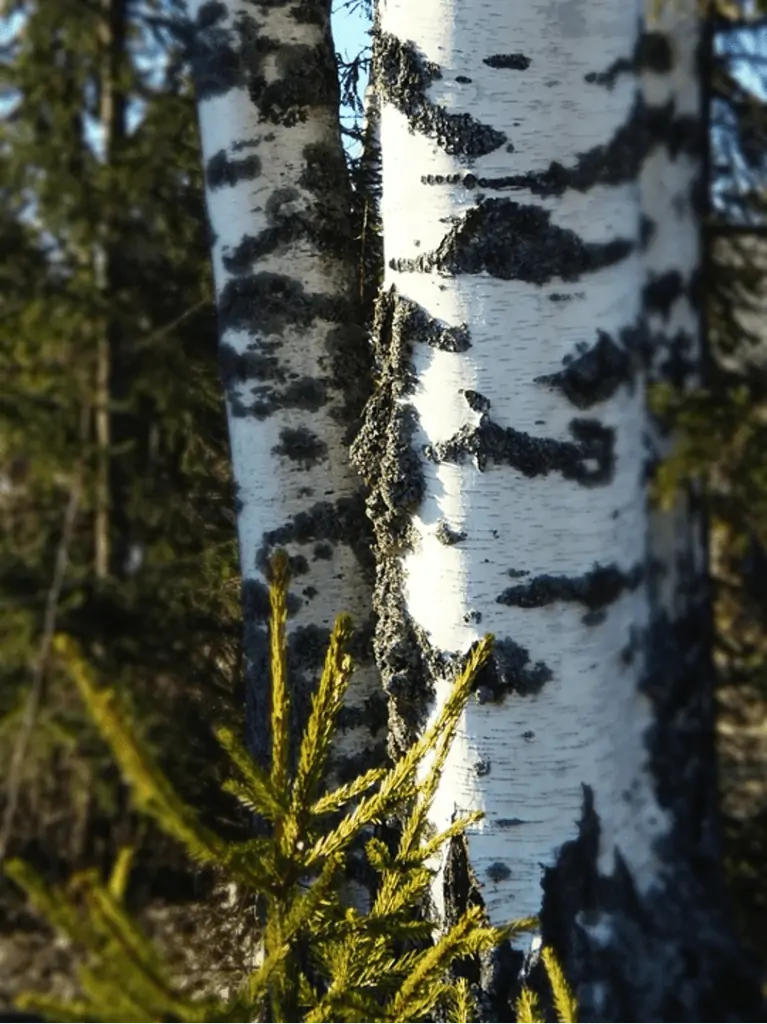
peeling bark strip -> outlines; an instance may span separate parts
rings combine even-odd
[[[371,537],[360,483],[348,463],[347,449],[371,386],[370,363],[354,291],[354,244],[349,218],[350,198],[337,120],[338,84],[327,0],[198,2],[187,3],[189,52],[198,102],[219,321],[221,370],[226,393],[235,482],[243,587],[249,745],[260,760],[269,748],[267,611],[268,562],[276,546],[288,549],[292,576],[288,631],[294,731],[300,727],[324,658],[329,633],[336,615],[348,609],[360,617],[355,651],[359,666],[349,697],[346,738],[339,758],[347,765],[380,752],[382,722],[359,713],[374,698],[378,682],[372,661],[372,627],[365,619],[372,602]],[[378,747],[371,741],[370,726],[378,729]]]
[[[471,831],[460,871],[456,854],[432,895],[447,917],[470,898],[482,900],[493,923],[540,910],[542,865],[568,884],[567,855],[587,785],[601,836],[578,867],[597,886],[630,883],[635,902],[621,908],[636,931],[623,970],[643,955],[640,904],[662,890],[677,807],[668,800],[654,743],[653,688],[648,685],[651,608],[646,556],[647,513],[643,474],[647,427],[643,381],[658,320],[647,331],[643,303],[646,254],[666,228],[642,217],[637,180],[641,168],[661,150],[685,159],[694,146],[695,123],[688,109],[665,96],[638,93],[639,63],[656,76],[673,62],[661,39],[639,39],[639,0],[512,4],[504,0],[384,0],[376,26],[374,77],[381,97],[382,215],[386,267],[376,324],[377,389],[353,452],[372,487],[368,508],[376,534],[377,657],[390,697],[395,744],[421,727],[448,693],[451,673],[486,630],[497,637],[494,659],[484,670],[432,808],[437,829],[471,808],[486,811],[484,822]],[[483,1020],[509,1020],[508,997],[491,965],[482,966]],[[597,908],[590,922],[608,943],[623,940],[624,930]],[[586,897],[555,924],[575,942]],[[673,266],[657,269],[656,302],[669,301]],[[433,344],[453,325],[471,345]],[[520,53],[498,55],[498,39],[513,40]],[[671,1019],[659,1003],[646,1016],[622,1019]],[[610,1020],[594,998],[588,1019]],[[514,198],[485,194],[513,188]],[[573,408],[589,410],[589,417],[573,418]]]

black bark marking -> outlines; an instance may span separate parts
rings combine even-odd
[[[288,127],[307,120],[308,109],[320,106],[332,107],[337,100],[338,90],[335,65],[332,60],[332,52],[322,45],[314,47],[300,44],[289,45],[269,39],[269,51],[275,55],[278,80],[268,83],[262,73],[253,76],[249,83],[250,95],[260,112],[261,118],[275,124],[282,124]]]
[[[690,380],[694,380],[700,374],[700,363],[698,353],[698,340],[696,336],[680,328],[674,335],[658,334],[651,335],[651,356],[660,353],[660,357],[653,360],[653,376],[657,376],[678,388],[683,388]],[[670,430],[673,425],[669,423]]]
[[[515,694],[522,697],[535,695],[540,693],[545,684],[553,678],[553,671],[543,662],[531,663],[529,651],[509,638],[495,639],[492,656],[479,672],[475,681],[477,698],[481,704],[502,702],[507,694]]]
[[[471,84],[473,80],[465,75],[459,75],[455,77],[455,81],[461,84]]]
[[[453,545],[465,540],[467,536],[467,532],[452,529],[444,519],[439,521],[435,530],[435,536],[439,542],[447,546]]]
[[[512,873],[510,868],[502,862],[497,861],[486,868],[486,873],[491,882],[497,884],[510,878]]]
[[[386,698],[383,692],[377,692],[370,695],[362,705],[347,705],[342,707],[338,713],[337,724],[339,729],[343,732],[366,725],[374,736],[386,730],[388,725],[388,707]],[[369,661],[373,658],[372,645],[372,628],[371,631],[371,646],[369,654]]]
[[[646,310],[651,313],[657,313],[667,320],[674,305],[678,300],[688,294],[683,277],[679,271],[671,270],[659,275],[651,275],[650,282],[644,286],[643,299]]]
[[[463,393],[466,401],[472,410],[478,413],[485,413],[491,408],[491,404],[490,400],[478,392],[467,388]]]
[[[492,68],[502,69],[525,70],[530,66],[532,59],[521,53],[509,53],[507,54],[497,54],[483,59],[483,63]]]
[[[224,94],[234,88],[241,87],[245,84],[245,73],[237,48],[237,33],[234,26],[225,27],[230,15],[227,5],[219,0],[210,0],[200,6],[195,21],[186,26],[187,47],[196,94],[199,101]]]
[[[306,377],[290,379],[275,354],[279,347],[277,343],[264,340],[257,345],[252,345],[245,353],[239,353],[231,346],[225,343],[219,346],[219,367],[231,414],[235,416],[254,416],[258,419],[265,419],[277,409],[291,407],[316,412],[328,402],[328,393],[324,379]],[[249,389],[255,399],[248,404],[242,397],[242,386],[250,382],[259,382]]]
[[[657,31],[647,31],[640,36],[637,53],[637,63],[640,71],[650,71],[657,74],[667,73],[673,71],[674,61],[673,49],[668,38],[664,33]]]
[[[487,177],[461,172],[445,175],[422,175],[421,182],[428,185],[463,185],[466,189],[525,190],[542,197],[559,196],[571,188],[584,193],[597,185],[615,185],[635,180],[647,156],[656,147],[665,146],[674,158],[681,152],[698,154],[703,141],[700,119],[689,115],[677,115],[673,101],[658,107],[646,105],[640,95],[636,101],[625,123],[619,127],[609,141],[577,155],[575,163],[569,167],[553,160],[546,170],[498,177]]]
[[[365,747],[359,750],[354,755],[344,754],[335,754],[331,751],[330,760],[330,769],[339,784],[349,783],[370,769],[387,764],[388,759],[386,742],[382,740],[376,743],[368,742]],[[377,877],[374,872],[369,871],[369,863],[367,871],[352,870],[347,873],[348,878],[363,882],[367,882],[369,891],[374,888]],[[369,728],[369,721],[365,720],[361,723],[364,727]]]
[[[642,251],[646,251],[657,233],[657,224],[650,217],[643,213],[640,222],[640,246]]]
[[[553,225],[549,212],[537,206],[519,204],[507,199],[490,199],[466,212],[449,231],[436,250],[413,259],[391,259],[389,265],[397,271],[430,272],[434,270],[456,274],[475,274],[486,272],[494,277],[506,280],[514,279],[541,285],[557,277],[567,281],[577,281],[582,275],[621,262],[634,248],[634,240],[618,239],[602,244],[584,242],[574,231]]]
[[[329,401],[326,383],[322,378],[301,377],[290,380],[276,355],[279,347],[278,343],[264,340],[257,345],[250,346],[246,352],[240,354],[231,346],[225,343],[219,346],[219,361],[220,371],[231,414],[235,416],[254,416],[258,419],[265,419],[278,409],[290,407],[316,412]],[[253,381],[260,382],[249,389],[255,400],[247,404],[242,397],[242,385]]]
[[[341,497],[334,501],[321,501],[297,513],[289,522],[266,533],[256,557],[256,568],[267,576],[269,563],[275,548],[292,545],[311,545],[313,554],[316,559],[318,542],[325,542],[332,546],[342,542],[352,548],[369,579],[371,579],[372,557],[366,547],[369,543],[367,522],[362,496],[357,495],[349,497]]]
[[[605,86],[609,89],[613,88],[618,78],[623,74],[636,74],[636,65],[633,57],[623,57],[617,59],[602,72],[590,72],[584,75],[584,79],[587,83]]]
[[[581,618],[581,623],[589,627],[598,625],[605,621],[607,617],[607,613],[603,610],[592,611],[587,613]]]
[[[496,599],[498,603],[521,608],[535,608],[547,606],[560,601],[581,603],[594,612],[615,602],[625,591],[633,591],[639,586],[644,576],[643,568],[638,566],[629,571],[621,570],[616,564],[596,567],[580,576],[562,576],[540,575],[523,584],[505,589]]]
[[[431,102],[426,95],[431,83],[442,76],[440,66],[426,60],[413,43],[402,41],[388,33],[379,33],[374,43],[373,60],[374,77],[384,99],[391,103],[406,116],[411,129],[434,139],[446,153],[470,158],[482,156],[497,150],[508,140],[505,134],[478,121],[468,114],[452,114],[440,105]]]
[[[516,818],[502,818],[496,819],[493,823],[497,828],[504,829],[517,827],[528,823],[527,821],[514,817]]]
[[[568,442],[530,435],[512,428],[501,428],[485,415],[477,427],[464,427],[448,440],[424,447],[425,456],[435,462],[460,462],[467,455],[474,457],[478,470],[483,471],[488,461],[511,466],[529,477],[556,472],[584,486],[596,486],[609,483],[613,476],[615,436],[614,430],[594,420],[574,419],[569,428],[575,440]]]
[[[260,176],[262,167],[260,158],[255,154],[239,159],[228,158],[225,150],[221,150],[207,161],[205,176],[206,184],[211,191],[223,187],[231,187],[244,180],[252,180]]]
[[[252,416],[259,420],[266,419],[279,409],[292,408],[300,409],[310,412],[316,412],[329,402],[328,390],[325,382],[322,378],[300,377],[291,381],[281,388],[272,387],[268,385],[261,385],[250,389],[255,398],[251,404],[245,404],[233,390],[227,389],[232,416]]]
[[[251,15],[240,11],[233,19],[226,4],[214,0],[202,5],[195,20],[186,28],[187,46],[198,101],[225,94],[234,88],[246,88],[261,120],[290,127],[306,120],[308,108],[320,106],[334,107],[338,100],[338,85],[334,55],[327,25],[327,13],[319,12],[309,20],[326,27],[325,38],[316,46],[288,44],[263,34],[261,23]],[[277,79],[267,83],[265,72],[266,57],[272,58],[277,71]]]
[[[648,1020],[693,1021],[700,1019],[731,1021],[761,1020],[764,1015],[758,968],[733,940],[723,887],[707,850],[702,861],[672,838],[665,849],[657,850],[666,867],[657,887],[644,897],[639,894],[623,856],[617,851],[615,871],[606,877],[598,869],[601,826],[590,787],[584,786],[584,804],[577,838],[562,845],[556,864],[545,870],[542,882],[544,893],[541,915],[542,941],[556,948],[566,975],[577,988],[581,1017],[599,1024],[617,1020]],[[610,940],[607,944],[587,927],[603,923],[610,928]],[[689,767],[682,765],[681,778],[690,777]]]
[[[673,71],[673,51],[669,40],[665,34],[657,31],[648,31],[640,34],[633,54],[629,57],[618,58],[603,72],[591,72],[585,75],[584,79],[587,83],[602,86],[612,90],[620,76],[624,74],[636,75],[648,70],[659,75]]]
[[[645,154],[656,146],[664,145],[673,158],[682,153],[688,153],[697,157],[703,152],[704,139],[703,126],[700,117],[695,115],[681,114],[677,115],[674,101],[670,100],[662,107],[645,107],[645,138],[649,144],[645,147]]]
[[[476,993],[478,1020],[501,1021],[508,1017],[509,1006],[515,1002],[517,980],[520,976],[524,958],[521,952],[514,950],[509,940],[504,940],[490,952],[458,959],[452,969],[454,976],[465,978]],[[465,913],[472,908],[480,908],[484,924],[489,924],[484,908],[481,885],[472,867],[467,839],[463,835],[450,838],[446,854],[443,886],[445,927],[449,929],[458,923]]]
[[[645,125],[646,121],[645,108],[641,101],[637,101],[626,122],[619,127],[611,140],[577,155],[574,165],[567,167],[554,160],[546,171],[535,172],[499,179],[502,184],[489,187],[523,188],[543,197],[561,195],[570,188],[584,193],[597,185],[615,185],[632,181],[637,177],[644,155],[652,144],[646,133]]]
[[[607,332],[599,330],[597,343],[589,348],[584,342],[578,347],[576,356],[568,356],[563,359],[566,368],[554,374],[545,375],[535,378],[535,382],[560,389],[573,405],[580,409],[589,408],[613,396],[621,386],[633,387],[638,364],[635,342],[629,348],[617,344]]]
[[[249,347],[247,351],[240,353],[231,345],[224,343],[219,346],[219,364],[220,372],[225,383],[246,382],[252,380],[267,380],[286,381],[286,375],[275,353],[277,348],[276,344],[262,344],[257,349]]]
[[[512,950],[510,942],[504,941],[490,954],[475,955],[461,958],[454,963],[452,970],[455,977],[465,978],[477,993],[479,1008],[482,1020],[500,1020],[504,1018],[503,1008],[508,1007],[510,998],[510,981],[518,976],[521,955]],[[462,835],[451,838],[446,853],[443,887],[444,903],[444,925],[447,930],[457,924],[466,912],[472,908],[479,908],[483,913],[484,923],[489,923],[484,912],[484,901],[481,894],[481,886],[471,865],[468,840]]]
[[[463,183],[467,188],[479,187],[497,190],[526,190],[543,197],[559,196],[569,189],[585,192],[597,185],[615,185],[634,180],[638,174],[645,155],[655,142],[649,135],[648,112],[642,101],[638,99],[627,120],[616,132],[610,141],[577,155],[575,163],[569,167],[553,160],[546,170],[492,178],[465,176]]]
[[[327,444],[317,435],[304,426],[296,428],[283,428],[280,433],[280,443],[272,448],[272,452],[293,461],[301,463],[304,468],[308,468],[326,459],[328,450]]]
[[[263,271],[230,279],[223,288],[218,301],[219,327],[222,334],[228,329],[258,331],[268,334],[280,334],[288,326],[306,327],[319,318],[335,323],[354,323],[354,308],[344,296],[307,292],[300,280],[287,275]]]
[[[451,352],[465,352],[472,346],[467,323],[451,326],[432,316],[420,305],[406,297],[398,295],[394,313],[393,330],[398,333],[424,343],[435,349]]]
[[[296,210],[290,206],[301,199],[300,193],[292,185],[273,190],[265,206],[265,215],[269,226],[255,236],[245,234],[237,246],[231,251],[223,254],[223,264],[231,274],[240,275],[248,273],[256,262],[277,251],[283,252],[298,242],[308,240],[320,253],[342,255],[348,241],[344,236],[345,231],[340,233],[336,222],[317,215],[316,210]]]

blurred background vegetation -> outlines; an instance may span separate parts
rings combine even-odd
[[[6,0],[0,8],[0,858],[22,855],[53,884],[86,867],[109,870],[121,845],[138,848],[128,901],[155,935],[181,952],[180,975],[204,965],[212,979],[238,981],[238,947],[252,917],[210,874],[190,868],[178,846],[132,813],[112,759],[91,725],[74,689],[49,663],[47,652],[54,627],[77,638],[99,678],[119,687],[162,765],[183,795],[226,835],[242,835],[248,825],[218,790],[225,765],[210,728],[217,719],[236,725],[242,718],[237,552],[224,411],[216,360],[216,331],[195,111],[181,43],[172,28],[180,0]],[[712,358],[706,389],[667,403],[684,430],[665,480],[701,473],[707,482],[712,528],[712,570],[716,593],[721,783],[730,888],[742,937],[767,962],[767,469],[767,1],[707,5],[710,46],[705,68],[711,143],[702,287]],[[68,994],[73,978],[70,951],[26,910],[22,896],[0,873],[0,1005],[21,987]],[[351,154],[356,152],[366,62],[353,56],[343,62]],[[365,8],[364,0],[351,0],[338,7]]]

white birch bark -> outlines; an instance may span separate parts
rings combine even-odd
[[[642,444],[643,390],[634,380],[616,384],[596,405],[593,443],[580,439],[579,409],[553,381],[582,344],[591,350],[598,329],[611,335],[616,360],[631,361],[619,337],[640,319],[639,201],[635,178],[572,188],[568,181],[581,153],[608,142],[631,121],[637,81],[629,74],[609,92],[584,83],[585,76],[634,53],[639,10],[629,2],[446,5],[435,0],[415,4],[390,0],[381,6],[381,36],[376,65],[382,96],[384,287],[395,287],[403,320],[414,302],[441,326],[467,336],[466,344],[415,344],[412,366],[416,383],[410,400],[417,419],[413,452],[429,447],[432,458],[416,457],[423,476],[423,498],[412,514],[413,544],[389,556],[401,564],[404,609],[438,652],[464,652],[487,631],[495,634],[501,648],[519,644],[518,667],[502,667],[496,699],[473,704],[443,778],[435,806],[435,824],[442,828],[457,813],[481,807],[488,816],[471,834],[470,849],[493,923],[540,910],[541,868],[572,833],[582,807],[582,783],[593,785],[606,827],[601,864],[610,869],[615,839],[627,828],[635,835],[627,846],[642,885],[650,882],[654,868],[638,826],[662,827],[663,814],[639,823],[620,800],[621,790],[636,779],[644,794],[638,727],[613,751],[614,726],[627,717],[639,725],[645,713],[635,692],[637,667],[621,663],[629,626],[644,623],[644,593],[626,582],[643,562]],[[408,45],[429,89],[411,108],[439,103],[448,112],[433,131],[391,93],[407,77]],[[459,230],[469,246],[470,220],[488,237],[494,227],[492,213],[497,213],[497,247],[509,246],[508,273],[499,252],[453,255],[453,264],[477,269],[452,273],[450,248]],[[475,436],[481,460],[449,457],[460,436]],[[614,602],[592,577],[597,567],[616,578]],[[437,671],[435,715],[449,687],[448,677]],[[519,40],[520,53],[496,55],[506,40]],[[501,431],[496,459],[487,430]],[[447,530],[466,537],[450,545],[442,539]],[[562,192],[552,182],[561,168]],[[587,601],[564,596],[581,590]],[[439,884],[434,899],[443,910]]]
[[[668,828],[647,776],[642,734],[649,721],[648,701],[637,691],[642,659],[631,655],[632,631],[645,626],[648,610],[642,579],[646,522],[643,480],[644,395],[633,349],[641,318],[640,209],[631,129],[637,101],[636,75],[622,74],[609,91],[588,80],[616,61],[631,62],[637,44],[639,5],[608,0],[561,4],[382,0],[374,68],[381,104],[385,288],[395,292],[381,307],[379,353],[385,392],[389,374],[390,405],[378,396],[354,453],[378,488],[372,504],[382,566],[376,598],[383,625],[377,653],[404,732],[418,723],[431,684],[440,705],[459,657],[486,631],[497,636],[494,670],[480,687],[445,771],[434,809],[438,828],[466,810],[482,809],[487,817],[470,835],[470,857],[490,918],[495,924],[540,910],[542,867],[553,863],[562,844],[576,835],[585,784],[593,790],[601,824],[600,869],[609,875],[619,849],[641,891],[652,885],[659,867],[651,843]],[[434,901],[444,910],[440,883]]]
[[[349,196],[338,121],[338,82],[326,1],[310,0],[303,4],[188,1],[191,54],[198,103],[224,379],[234,473],[244,598],[250,741],[257,756],[266,757],[268,734],[266,571],[274,547],[285,547],[290,554],[293,578],[289,608],[291,696],[298,726],[323,660],[330,627],[339,612],[350,611],[361,630],[355,676],[343,722],[347,730],[337,769],[343,776],[370,762],[384,738],[385,712],[376,708],[376,677],[369,649],[372,565],[361,483],[349,464],[348,448],[369,383],[369,357],[356,306],[354,245],[349,224]]]
[[[650,342],[649,381],[668,384],[689,391],[702,383],[701,297],[698,293],[702,254],[700,212],[704,152],[699,65],[701,37],[701,17],[697,0],[667,0],[655,6],[645,38],[641,76],[643,97],[650,113],[665,129],[645,158],[640,179],[643,214],[645,218],[647,280],[645,288],[645,304]],[[693,494],[681,496],[673,508],[652,510],[650,533],[650,559],[654,561],[657,605],[672,619],[682,618],[703,593],[699,585],[707,570],[702,519]],[[652,425],[654,457],[662,460],[673,448],[673,440],[657,421]]]

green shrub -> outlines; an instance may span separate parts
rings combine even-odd
[[[272,747],[270,772],[257,767],[231,729],[219,728],[216,734],[237,772],[224,788],[269,824],[268,833],[240,842],[226,841],[201,824],[195,811],[179,797],[131,726],[130,716],[111,690],[97,686],[89,666],[69,637],[57,636],[54,647],[116,759],[137,807],[183,844],[193,859],[216,866],[230,879],[254,894],[261,909],[261,961],[240,991],[226,999],[188,995],[174,985],[170,969],[126,909],[124,899],[133,851],[123,849],[106,884],[93,872],[79,873],[64,886],[53,890],[20,859],[9,862],[5,871],[24,889],[39,912],[74,941],[83,955],[79,975],[80,998],[68,1003],[29,992],[18,997],[17,1004],[60,1021],[385,1021],[472,1020],[476,1008],[468,983],[450,970],[457,960],[485,952],[519,932],[537,927],[534,917],[499,928],[488,925],[481,907],[471,907],[452,927],[436,938],[434,924],[423,914],[433,873],[429,863],[444,843],[482,815],[475,813],[434,836],[427,817],[438,779],[477,673],[491,652],[492,636],[475,644],[439,716],[421,739],[392,767],[371,770],[331,791],[327,785],[327,766],[336,719],[353,668],[347,648],[352,632],[349,616],[338,617],[293,771],[289,754],[289,689],[286,675],[287,555],[279,551],[272,563],[271,603]],[[378,882],[365,911],[349,906],[342,896],[346,862],[352,846],[361,839]],[[574,1000],[551,950],[543,949],[543,959],[553,986],[555,1007],[560,1021],[576,1021]],[[536,994],[524,988],[516,1007],[519,1021],[541,1020]],[[400,825],[395,849],[374,835],[374,827],[395,815]],[[417,772],[427,754],[434,754],[430,770],[420,781]]]

